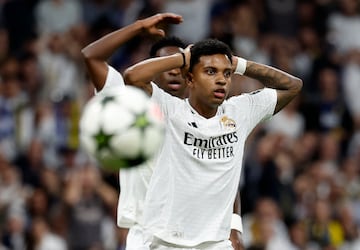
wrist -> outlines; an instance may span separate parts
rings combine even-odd
[[[245,73],[247,64],[247,60],[243,58],[239,57],[237,57],[237,65],[234,73],[237,74],[243,75]]]
[[[186,59],[185,54],[183,51],[179,52],[180,55],[181,53],[182,59],[182,66],[179,68],[184,68],[186,65]]]
[[[241,233],[243,233],[243,230],[242,219],[240,215],[234,213],[232,214],[231,225],[231,229],[233,229],[239,231]]]

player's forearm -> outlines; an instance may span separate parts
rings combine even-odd
[[[294,96],[301,91],[302,85],[302,81],[298,78],[276,68],[262,64],[250,61],[247,61],[246,69],[243,75],[250,77],[259,81],[267,87],[279,90],[289,91],[294,93]]]
[[[158,57],[148,59],[134,65],[125,70],[124,75],[124,79],[126,84],[133,85],[139,87],[144,87],[144,85],[149,84],[154,77],[159,74],[163,72],[169,71],[169,70],[182,67],[184,62],[183,56],[179,53],[168,56]]]
[[[83,57],[89,76],[93,83],[95,88],[99,91],[102,89],[105,83],[108,71],[107,61],[116,50],[120,47],[126,42],[142,31],[142,25],[140,21],[138,21],[119,30],[113,32],[86,46],[82,51]]]
[[[272,88],[277,90],[277,103],[275,108],[274,113],[275,114],[281,110],[299,94],[302,88],[302,80],[283,71],[270,66],[265,65],[257,63],[251,61],[247,61],[246,68],[244,75],[252,78],[256,79],[262,83],[267,87]]]
[[[99,39],[82,49],[82,52],[86,60],[87,59],[94,59],[104,61],[108,60],[114,53],[117,49],[129,40],[139,34],[142,30],[142,26],[141,21],[137,21],[125,27],[115,31]]]

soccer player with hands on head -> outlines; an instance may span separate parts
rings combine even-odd
[[[172,23],[176,24],[182,21],[181,16],[171,13],[164,13],[155,15],[138,21],[123,28],[113,32],[86,46],[82,51],[88,73],[98,95],[105,94],[108,92],[119,91],[124,87],[124,82],[121,74],[106,62],[115,52],[120,47],[135,36],[144,32],[156,36],[165,36],[164,30],[158,28],[158,25],[164,23]],[[142,205],[146,193],[149,180],[152,174],[152,164],[144,164],[144,166],[139,167],[128,170],[123,168],[119,173],[121,190],[118,209],[118,226],[124,228],[130,228],[129,234],[127,240],[127,249],[143,249],[142,230],[139,222],[142,215]],[[174,96],[181,98],[187,97],[187,88],[184,80],[181,75],[180,68],[177,68],[164,72],[154,77],[154,81],[164,90]],[[182,49],[185,48],[185,44],[179,39],[174,37],[165,37],[153,45],[150,52],[151,57],[165,56],[177,53]],[[241,241],[241,236],[237,230],[231,230],[231,240],[235,249],[239,250],[243,249]],[[241,218],[235,213],[239,213],[239,198],[234,203],[234,224],[237,229],[241,224]]]
[[[159,104],[165,117],[166,125],[165,141],[155,161],[154,170],[146,196],[143,223],[146,234],[146,242],[153,250],[186,248],[195,249],[217,250],[234,249],[228,239],[230,234],[233,205],[239,182],[246,139],[257,124],[268,119],[278,112],[300,93],[303,82],[298,78],[278,69],[241,58],[233,55],[229,47],[223,42],[213,39],[206,39],[188,47],[182,52],[171,55],[145,60],[130,67],[124,73],[125,82],[143,89]],[[183,100],[173,97],[162,90],[151,81],[156,75],[182,66],[188,87],[189,97]],[[227,98],[233,73],[253,78],[264,84],[264,88],[253,92]]]

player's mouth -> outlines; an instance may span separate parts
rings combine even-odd
[[[224,99],[226,94],[225,89],[221,88],[218,89],[217,88],[214,92],[214,95],[215,97],[220,99]]]
[[[181,83],[177,81],[172,81],[168,83],[168,85],[169,89],[173,90],[177,90],[181,88]]]

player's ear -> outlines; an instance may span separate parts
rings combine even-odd
[[[185,78],[186,82],[188,86],[192,86],[193,84],[193,74],[191,72],[187,72]]]

